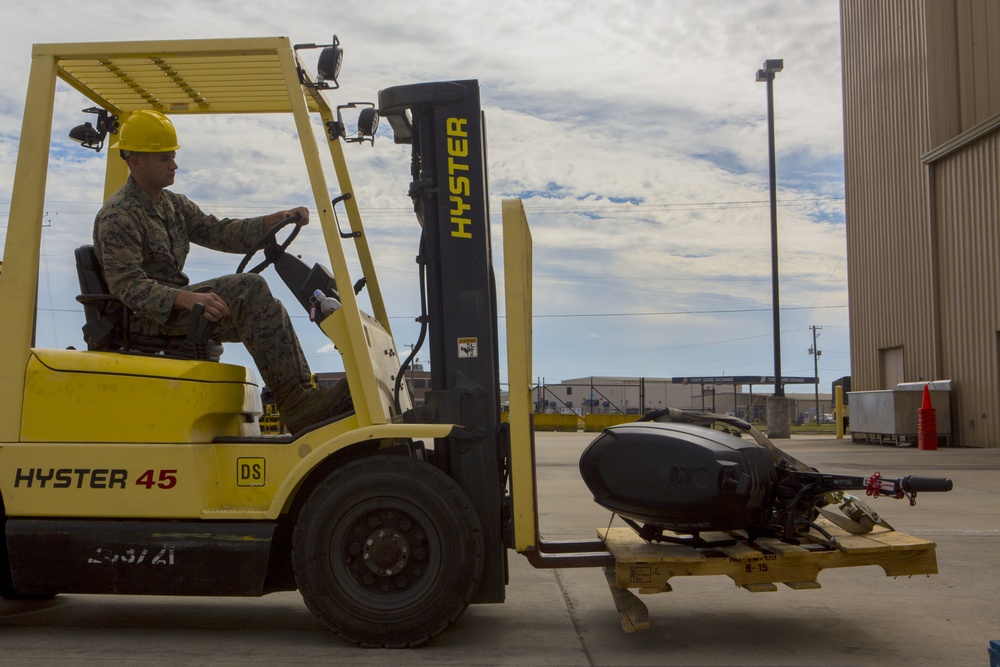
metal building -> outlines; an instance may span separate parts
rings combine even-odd
[[[990,0],[841,0],[847,233],[853,390],[893,389],[897,383],[953,379],[952,414],[953,442],[965,446],[1000,447],[1000,153],[1000,1]]]

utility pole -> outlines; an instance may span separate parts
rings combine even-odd
[[[818,358],[822,353],[817,346],[818,331],[823,328],[814,325],[808,328],[812,329],[813,339],[813,346],[807,351],[814,356],[815,402],[816,408],[816,423],[820,423],[819,385],[818,362]]]

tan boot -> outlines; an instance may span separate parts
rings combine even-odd
[[[341,379],[331,386],[316,389],[296,384],[289,386],[284,386],[274,392],[281,420],[294,436],[313,425],[349,411],[353,407],[346,379]]]

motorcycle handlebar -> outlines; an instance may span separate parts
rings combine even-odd
[[[913,492],[944,492],[951,491],[953,487],[952,479],[944,478],[919,477],[911,475],[899,478],[898,483],[899,488],[908,493]]]
[[[911,475],[895,478],[882,477],[878,472],[869,477],[834,475],[825,474],[816,471],[808,472],[795,471],[787,473],[790,477],[797,479],[814,494],[822,494],[830,491],[867,490],[868,494],[876,496],[883,495],[902,498],[904,494],[915,494],[919,492],[947,492],[953,489],[952,479],[944,478],[920,477]]]

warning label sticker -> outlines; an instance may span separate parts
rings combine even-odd
[[[458,338],[458,358],[474,358],[478,357],[478,339],[475,337]]]

